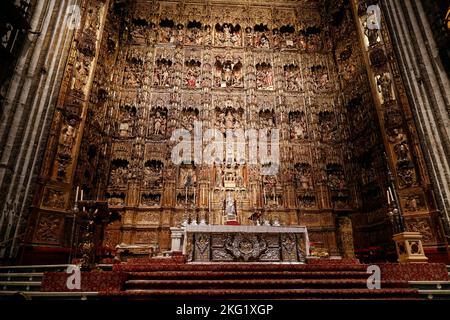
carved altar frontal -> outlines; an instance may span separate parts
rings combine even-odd
[[[184,252],[188,257],[188,262],[277,262],[304,263],[309,253],[309,241],[306,227],[298,226],[284,227],[262,226],[234,226],[212,225],[188,225],[185,230]]]

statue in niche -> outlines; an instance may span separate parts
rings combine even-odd
[[[320,34],[321,30],[319,28],[315,27],[308,27],[306,30],[307,37],[306,40],[307,47],[307,52],[312,53],[319,51],[321,48],[321,38]]]
[[[265,110],[266,111],[261,111],[259,115],[260,121],[260,128],[265,128],[270,129],[275,127],[275,123],[274,119],[275,115],[274,115],[273,111]]]
[[[269,48],[271,47],[271,43],[268,35],[270,31],[269,30],[267,26],[268,25],[263,25],[262,23],[258,25],[255,25],[253,29],[254,31],[254,38],[253,43],[255,47],[260,48]]]
[[[244,42],[244,46],[247,47],[253,47],[254,45],[254,38],[253,29],[250,27],[246,27],[245,29]]]
[[[184,26],[182,24],[178,24],[176,30],[176,43],[178,44],[182,44],[184,39]]]
[[[272,36],[272,47],[275,49],[279,49],[281,46],[282,38],[280,33],[278,29],[276,28],[272,30],[273,35]]]
[[[128,161],[119,160],[115,160],[112,165],[110,175],[110,183],[112,187],[121,188],[121,187],[125,187],[127,184],[130,166],[128,162]]]
[[[307,45],[306,34],[304,30],[300,30],[297,37],[297,45],[300,50],[305,51],[306,51],[307,47]]]
[[[164,166],[162,162],[158,160],[147,160],[144,166],[144,172],[143,183],[145,188],[161,188],[163,185],[163,180],[162,176],[163,172],[163,168]]]
[[[329,141],[334,140],[337,134],[337,126],[334,121],[334,113],[329,111],[324,111],[319,113],[318,118],[319,116],[319,132],[321,136],[321,140],[324,141]]]
[[[215,74],[214,79],[216,87],[243,87],[242,64],[240,61],[233,62],[231,59],[226,60],[223,62],[217,59],[215,63]]]
[[[290,114],[290,124],[291,122],[290,133],[291,139],[296,139],[300,140],[303,139],[307,139],[307,133],[306,120],[304,112],[298,113],[300,112],[295,112]]]
[[[407,166],[405,167],[401,167],[398,171],[399,183],[401,188],[409,187],[415,184],[416,182],[416,177],[414,168],[412,168]]]
[[[415,195],[411,195],[413,196],[408,196],[405,200],[405,207],[408,211],[413,212],[418,211],[419,209],[419,197]]]
[[[223,182],[224,178],[223,174],[223,170],[220,166],[216,164],[215,169],[215,187],[218,188],[222,188],[223,186]]]
[[[59,144],[60,145],[59,152],[61,154],[70,156],[72,152],[72,148],[76,137],[76,122],[73,118],[64,125],[61,131],[61,134]]]
[[[159,42],[164,43],[175,43],[175,37],[176,35],[174,31],[175,27],[175,23],[172,20],[167,19],[161,20],[159,27],[160,25],[159,34]]]
[[[229,23],[225,23],[222,25],[218,24],[217,23],[215,27],[216,33],[216,43],[217,45],[228,46],[240,46],[241,44],[241,28],[239,24],[235,26]]]
[[[235,201],[231,195],[230,191],[229,193],[228,191],[227,195],[225,207],[225,212],[227,216],[228,219],[233,220],[236,218],[236,206]]]
[[[189,167],[185,167],[181,168],[180,173],[180,175],[179,186],[184,188],[188,187],[192,187],[196,186],[197,177],[196,174],[195,170],[190,165]]]
[[[406,135],[401,128],[394,128],[390,134],[388,136],[389,142],[394,143],[398,143],[405,142],[407,139]]]
[[[212,45],[212,30],[210,25],[206,25],[204,28],[203,35],[203,45],[208,46]]]
[[[148,43],[151,44],[156,43],[158,40],[158,29],[154,23],[153,22],[149,24],[148,33]]]
[[[154,85],[157,86],[163,87],[167,87],[171,85],[172,61],[171,60],[167,60],[164,58],[156,60],[156,67],[154,73],[155,74],[154,79]]]
[[[148,23],[144,20],[140,25],[141,20],[137,20],[135,24],[131,27],[130,38],[133,44],[141,45],[145,45],[147,40],[146,39],[146,25],[144,24]]]
[[[273,90],[274,86],[273,85],[273,72],[272,67],[270,63],[262,62],[264,63],[260,63],[256,64],[256,75],[257,89],[260,90]]]
[[[329,78],[327,70],[328,69],[324,66],[320,65],[315,65],[311,67],[311,72],[313,76],[312,78],[314,87],[314,91],[318,91],[325,90],[329,88]]]
[[[308,190],[313,189],[312,174],[311,165],[310,165],[306,163],[297,163],[295,166],[295,183],[297,187],[304,190]]]
[[[181,116],[180,123],[183,128],[189,131],[193,130],[195,121],[198,121],[198,117],[199,113],[198,109],[189,108],[183,110]]]
[[[160,205],[161,195],[159,194],[143,194],[142,196],[141,203],[146,206],[158,206]]]
[[[82,92],[86,85],[88,80],[90,64],[89,60],[86,58],[82,58],[78,59],[75,65],[75,69],[76,71],[72,79],[71,89],[73,90]]]
[[[134,110],[135,112],[135,108],[133,106],[131,109],[128,107],[121,107],[120,109],[119,122],[120,122],[119,127],[119,136],[122,137],[127,137],[131,135],[132,135],[132,114]]]
[[[346,182],[342,166],[340,165],[336,165],[330,164],[332,165],[327,165],[327,176],[328,186],[331,190],[340,192],[346,189]]]
[[[407,143],[403,142],[395,146],[394,149],[395,152],[397,157],[397,164],[400,165],[409,164],[410,162],[410,156],[409,149]]]
[[[198,22],[194,20],[195,21],[189,21],[187,25],[185,39],[185,43],[189,45],[201,45],[203,41],[203,37],[202,26],[201,22]]]
[[[281,47],[286,48],[293,48],[295,47],[294,36],[295,32],[295,28],[293,26],[289,25],[285,25],[280,28],[281,43]]]
[[[285,90],[290,91],[303,91],[303,85],[301,77],[301,73],[300,69],[297,65],[293,64],[289,64],[284,66]]]
[[[378,76],[377,77],[377,84],[383,100],[383,103],[389,102],[389,101],[393,100],[392,93],[392,81],[390,77],[389,73],[384,73]]]
[[[153,134],[156,135],[164,135],[166,131],[166,119],[167,117],[166,113],[163,113],[159,111],[157,111],[154,117],[153,124]]]
[[[185,85],[190,88],[193,88],[200,87],[200,83],[201,83],[200,79],[201,71],[201,63],[202,62],[191,59],[193,60],[186,61],[185,64],[186,70]]]
[[[9,24],[11,23],[6,23],[0,32],[1,40],[1,45],[5,48],[7,48],[11,37],[12,31],[14,30],[13,25]]]

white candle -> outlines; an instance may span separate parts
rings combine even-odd
[[[391,201],[395,201],[395,199],[394,199],[391,187],[388,188],[391,200]]]
[[[276,199],[275,188],[276,187],[273,187],[273,199],[274,203]]]
[[[388,204],[391,204],[391,202],[389,190],[387,190],[387,196]]]
[[[187,205],[188,199],[188,187],[186,187],[185,204],[186,203]]]
[[[84,192],[83,194],[83,189],[81,189],[81,199],[79,200],[83,201],[83,196]]]
[[[263,188],[264,202],[265,205],[266,203],[266,193],[265,188]]]
[[[196,199],[196,190],[194,187],[194,193],[193,198],[194,196],[193,201],[194,205],[195,205]]]
[[[79,186],[77,186],[76,191],[75,202],[78,202]]]

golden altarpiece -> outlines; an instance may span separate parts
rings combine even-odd
[[[375,1],[220,1],[84,1],[82,21],[71,48],[36,194],[25,253],[32,254],[37,247],[69,248],[72,212],[77,185],[82,188],[86,199],[106,199],[111,207],[121,211],[121,220],[110,225],[104,233],[103,247],[114,248],[118,243],[148,249],[170,250],[170,228],[181,224],[186,216],[212,224],[223,224],[224,205],[229,195],[235,200],[238,223],[245,225],[253,223],[250,217],[256,213],[278,220],[281,225],[304,225],[308,227],[310,240],[330,254],[352,257],[355,251],[373,246],[393,245],[386,194],[391,177],[408,230],[422,232],[425,248],[437,250],[445,243],[421,149],[388,34],[382,19],[380,29],[367,27],[367,7]],[[260,164],[237,164],[233,162],[214,165],[187,163],[176,165],[171,161],[171,151],[175,143],[169,139],[175,129],[193,130],[194,121],[201,121],[204,128],[226,129],[275,128],[280,130],[280,168],[275,176],[260,175]]]

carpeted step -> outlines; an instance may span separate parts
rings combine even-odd
[[[140,264],[119,264],[114,266],[115,271],[135,272],[156,271],[238,271],[307,271],[313,272],[332,271],[366,271],[368,266],[359,264],[337,265],[333,265],[319,264],[315,265],[297,264],[272,264],[250,263],[244,264],[236,263],[228,263],[224,264]]]
[[[155,271],[151,272],[128,272],[128,279],[180,279],[315,279],[319,278],[326,279],[337,279],[341,278],[350,279],[367,279],[369,275],[364,271],[323,271],[321,272],[301,271],[224,271]]]
[[[129,290],[119,293],[102,293],[103,298],[123,298],[140,300],[141,299],[180,299],[184,300],[193,299],[290,299],[418,299],[418,291],[414,289],[400,288],[402,289],[380,289],[376,290],[362,289],[200,289],[178,290]]]
[[[147,289],[157,290],[164,289],[175,289],[179,290],[186,289],[274,289],[296,289],[319,288],[323,289],[350,288],[367,288],[367,281],[362,279],[273,279],[223,280],[194,280],[131,280],[127,281],[125,286],[126,290]],[[401,282],[397,281],[386,281],[381,284],[382,288],[408,288],[408,283],[405,281]]]

